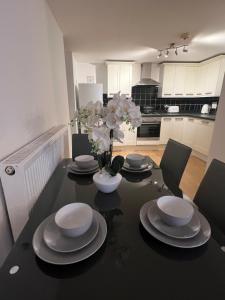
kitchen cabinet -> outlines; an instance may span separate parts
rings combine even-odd
[[[127,96],[131,96],[132,78],[132,63],[128,63],[123,62],[119,63],[107,63],[108,92],[108,96],[111,97],[116,93],[121,92],[121,94],[127,94]]]
[[[173,94],[178,97],[184,96],[185,82],[185,68],[181,65],[177,64],[176,66],[175,64],[175,72],[174,83],[174,87]]]
[[[120,90],[120,65],[115,64],[111,64],[107,66],[108,72],[108,96],[111,97]]]
[[[174,95],[174,89],[175,71],[175,65],[171,64],[168,64],[164,66],[163,75],[163,85],[162,96],[166,97],[170,97]]]
[[[200,119],[188,117],[163,117],[161,121],[160,144],[167,144],[169,138],[171,138],[186,145],[190,147],[194,150],[206,156],[208,155],[214,128],[214,121]]]
[[[184,119],[183,117],[163,117],[161,121],[160,144],[167,144],[169,138],[173,139],[179,142],[182,142],[183,135]]]
[[[125,123],[123,123],[120,127],[124,134],[124,136],[123,143],[117,142],[119,141],[114,141],[113,144],[115,146],[121,146],[136,145],[137,137],[137,128],[133,129],[135,130],[130,130],[130,125],[128,125]]]
[[[167,144],[169,138],[172,138],[173,134],[173,118],[171,117],[164,117],[161,119],[161,123],[160,138],[160,143],[163,144]]]
[[[186,97],[190,97],[195,95],[196,93],[196,83],[197,71],[197,67],[195,66],[185,66],[184,69],[185,77],[184,90],[184,94]]]
[[[211,59],[200,63],[165,63],[161,69],[161,83],[160,96],[165,97],[201,97],[220,96],[225,69],[225,58],[224,54],[219,56]]]
[[[190,147],[193,147],[195,132],[195,123],[196,119],[187,117],[189,118],[184,118],[183,132],[182,143]]]
[[[198,119],[200,120],[195,120],[194,133],[194,137],[192,147],[193,145],[193,149],[205,155],[208,155],[210,146],[211,144],[212,137],[214,126],[214,122],[208,120],[204,120]]]

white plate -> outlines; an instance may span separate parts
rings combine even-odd
[[[78,175],[87,175],[96,173],[99,169],[98,166],[96,168],[86,171],[75,170],[75,169],[70,167],[69,165],[68,167],[68,171],[73,174]]]
[[[142,173],[149,172],[153,167],[153,163],[149,163],[144,169],[132,169],[128,168],[125,166],[122,167],[122,171],[123,170],[129,173]]]
[[[72,170],[76,172],[85,173],[90,172],[98,168],[98,162],[96,161],[95,160],[95,164],[92,166],[88,168],[83,169],[78,166],[75,162],[71,163],[68,167]]]
[[[153,226],[162,233],[170,237],[182,239],[191,238],[198,234],[200,230],[200,221],[197,214],[197,209],[195,209],[194,214],[191,220],[187,225],[181,226],[170,226],[165,223],[160,217],[157,206],[156,200],[152,200],[149,206],[147,213],[148,219]]]
[[[43,237],[46,244],[49,248],[55,251],[62,252],[71,252],[79,250],[83,248],[93,241],[96,236],[98,232],[98,228],[99,226],[96,214],[96,211],[93,211],[94,215],[93,216],[93,222],[90,228],[89,228],[87,232],[80,236],[72,238],[66,236],[62,234],[61,230],[58,228],[54,220],[55,214],[53,214],[46,219],[46,225],[43,233]]]
[[[35,254],[41,259],[46,262],[57,265],[66,265],[76,263],[86,259],[92,255],[101,247],[105,240],[107,233],[107,227],[106,222],[102,215],[97,212],[96,213],[99,225],[98,233],[95,239],[88,245],[80,250],[74,252],[66,253],[62,253],[54,251],[47,247],[43,239],[43,233],[46,223],[47,218],[42,222],[36,230],[33,239],[32,243]]]
[[[127,161],[125,161],[123,167],[129,170],[140,171],[148,167],[149,164],[147,163],[143,164],[139,167],[138,168],[132,167],[129,165]]]
[[[142,224],[146,231],[152,235],[154,237],[162,242],[171,246],[177,247],[180,248],[193,248],[198,247],[206,243],[209,239],[211,235],[211,229],[209,224],[205,217],[199,212],[198,211],[196,212],[200,220],[201,228],[198,234],[192,238],[186,239],[178,239],[170,237],[167,236],[160,232],[152,226],[148,219],[147,214],[148,209],[151,204],[151,200],[143,205],[140,211],[140,219]]]

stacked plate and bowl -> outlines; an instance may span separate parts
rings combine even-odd
[[[94,158],[93,156],[89,155],[80,155],[76,157],[75,156],[74,162],[69,165],[68,168],[69,172],[78,175],[90,175],[95,173],[99,170],[98,163]]]
[[[140,211],[140,219],[142,224],[148,233],[149,233],[154,237],[164,243],[175,247],[184,248],[192,248],[200,246],[206,243],[209,239],[211,235],[211,229],[207,220],[191,202],[184,199],[173,196],[165,196],[155,200],[149,201],[143,205]]]
[[[122,169],[127,172],[132,173],[144,173],[150,171],[153,167],[153,163],[148,156],[146,156],[139,154],[133,153],[127,155]]]
[[[82,203],[72,203],[63,207],[57,212],[51,215],[42,222],[36,230],[33,239],[33,248],[37,256],[41,259],[51,264],[64,265],[75,263],[84,260],[92,255],[101,247],[105,240],[107,233],[107,227],[104,217],[96,211],[92,209],[89,205]]]

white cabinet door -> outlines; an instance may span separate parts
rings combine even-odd
[[[193,147],[195,132],[196,134],[195,127],[195,119],[193,118],[189,118],[189,117],[184,119],[183,136],[182,143],[190,147]]]
[[[132,78],[132,64],[128,63],[113,63],[107,65],[108,71],[108,96],[111,97],[116,93],[121,92],[121,94],[127,94],[127,96],[131,96]]]
[[[185,82],[185,67],[182,65],[176,65],[175,67],[175,71],[174,86],[173,95],[177,97],[181,97],[184,96]]]
[[[114,95],[112,94],[118,93],[120,90],[120,65],[116,64],[108,64],[107,69],[108,67],[108,96],[111,97]]]
[[[193,144],[193,149],[205,155],[208,155],[212,137],[214,125],[214,123],[213,121],[203,120],[195,120],[195,132]]]
[[[131,96],[132,78],[132,65],[130,64],[121,64],[120,67],[119,85],[119,90],[121,93],[122,94],[126,94],[130,97]]]
[[[196,81],[195,86],[196,96],[199,97],[200,97],[204,96],[205,89],[204,91],[205,84],[204,79],[203,73],[204,75],[204,69],[202,65],[200,63],[196,68]]]
[[[172,65],[166,65],[164,66],[163,77],[163,83],[162,96],[165,97],[169,97],[173,96],[174,92],[174,88],[175,70],[175,65],[171,64]]]
[[[220,61],[218,60],[214,61],[208,62],[203,63],[202,68],[202,74],[204,85],[203,90],[203,94],[206,96],[214,96],[216,93],[216,89],[219,76],[220,66]]]
[[[175,117],[173,118],[172,119],[172,126],[171,135],[170,137],[175,140],[179,142],[182,142],[183,138],[184,122],[184,117]]]
[[[184,91],[184,95],[188,97],[192,97],[195,96],[196,92],[196,83],[197,67],[193,66],[185,66],[185,82]]]
[[[160,143],[163,144],[167,144],[169,138],[172,138],[173,134],[173,118],[169,117],[164,117],[161,119],[161,123],[160,138]]]

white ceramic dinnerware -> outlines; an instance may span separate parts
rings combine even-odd
[[[110,193],[116,190],[120,184],[122,177],[120,173],[118,173],[114,176],[109,175],[111,174],[105,173],[101,173],[99,172],[95,174],[94,173],[93,180],[98,190],[104,193]]]
[[[147,232],[155,238],[162,242],[171,246],[177,247],[180,248],[193,248],[198,247],[206,243],[209,239],[211,235],[211,229],[209,224],[205,217],[196,209],[196,213],[198,218],[199,218],[200,224],[200,230],[198,234],[191,238],[177,239],[179,238],[173,238],[166,235],[157,230],[149,221],[148,216],[147,216],[149,208],[153,205],[154,205],[153,201],[149,201],[143,205],[140,211],[140,219],[143,226]]]
[[[146,161],[146,156],[141,155],[139,154],[131,153],[133,154],[129,154],[126,156],[126,160],[129,165],[134,168],[140,168],[142,164],[143,165]]]
[[[192,218],[194,213],[194,209],[192,205],[187,201],[181,198],[180,198],[173,196],[166,196],[159,198],[157,201],[157,205],[160,217],[165,223],[171,226],[181,226],[185,225],[190,222]]]
[[[90,155],[82,155],[75,157],[75,161],[77,165],[80,169],[86,169],[90,168],[94,166],[93,163],[94,165],[94,157]]]
[[[93,217],[93,212],[92,208],[88,205],[84,203],[72,203],[63,207],[56,213],[55,218],[55,222],[56,224],[60,229],[64,235],[71,237],[75,237],[79,236],[83,234],[88,230],[92,223]]]
[[[149,208],[147,213],[148,219],[153,226],[159,231],[164,234],[170,237],[182,239],[189,238],[191,238],[198,234],[200,230],[200,221],[196,212],[197,209],[194,210],[194,213],[192,218],[188,224],[181,226],[172,226],[168,225],[164,222],[162,220],[159,214],[157,206],[157,200],[152,200],[152,204]]]
[[[73,174],[78,175],[90,175],[96,173],[99,169],[97,161],[94,161],[94,166],[88,169],[80,169],[75,162],[74,162],[69,165],[68,166],[68,171]]]
[[[107,233],[107,226],[105,220],[102,215],[95,211],[96,216],[99,227],[97,235],[93,241],[80,250],[74,252],[64,253],[55,251],[49,248],[44,241],[43,236],[45,228],[49,221],[50,216],[41,223],[35,232],[32,243],[34,251],[38,257],[44,261],[52,264],[61,265],[66,265],[76,263],[88,258],[92,255],[101,247],[105,240]]]
[[[95,239],[96,235],[97,235],[99,226],[97,216],[95,211],[93,211],[94,216],[93,217],[93,221],[90,227],[84,234],[77,237],[71,238],[64,235],[55,223],[55,214],[53,214],[49,217],[43,233],[43,238],[47,246],[51,249],[55,251],[62,252],[71,252],[79,250],[85,247],[86,246]]]

